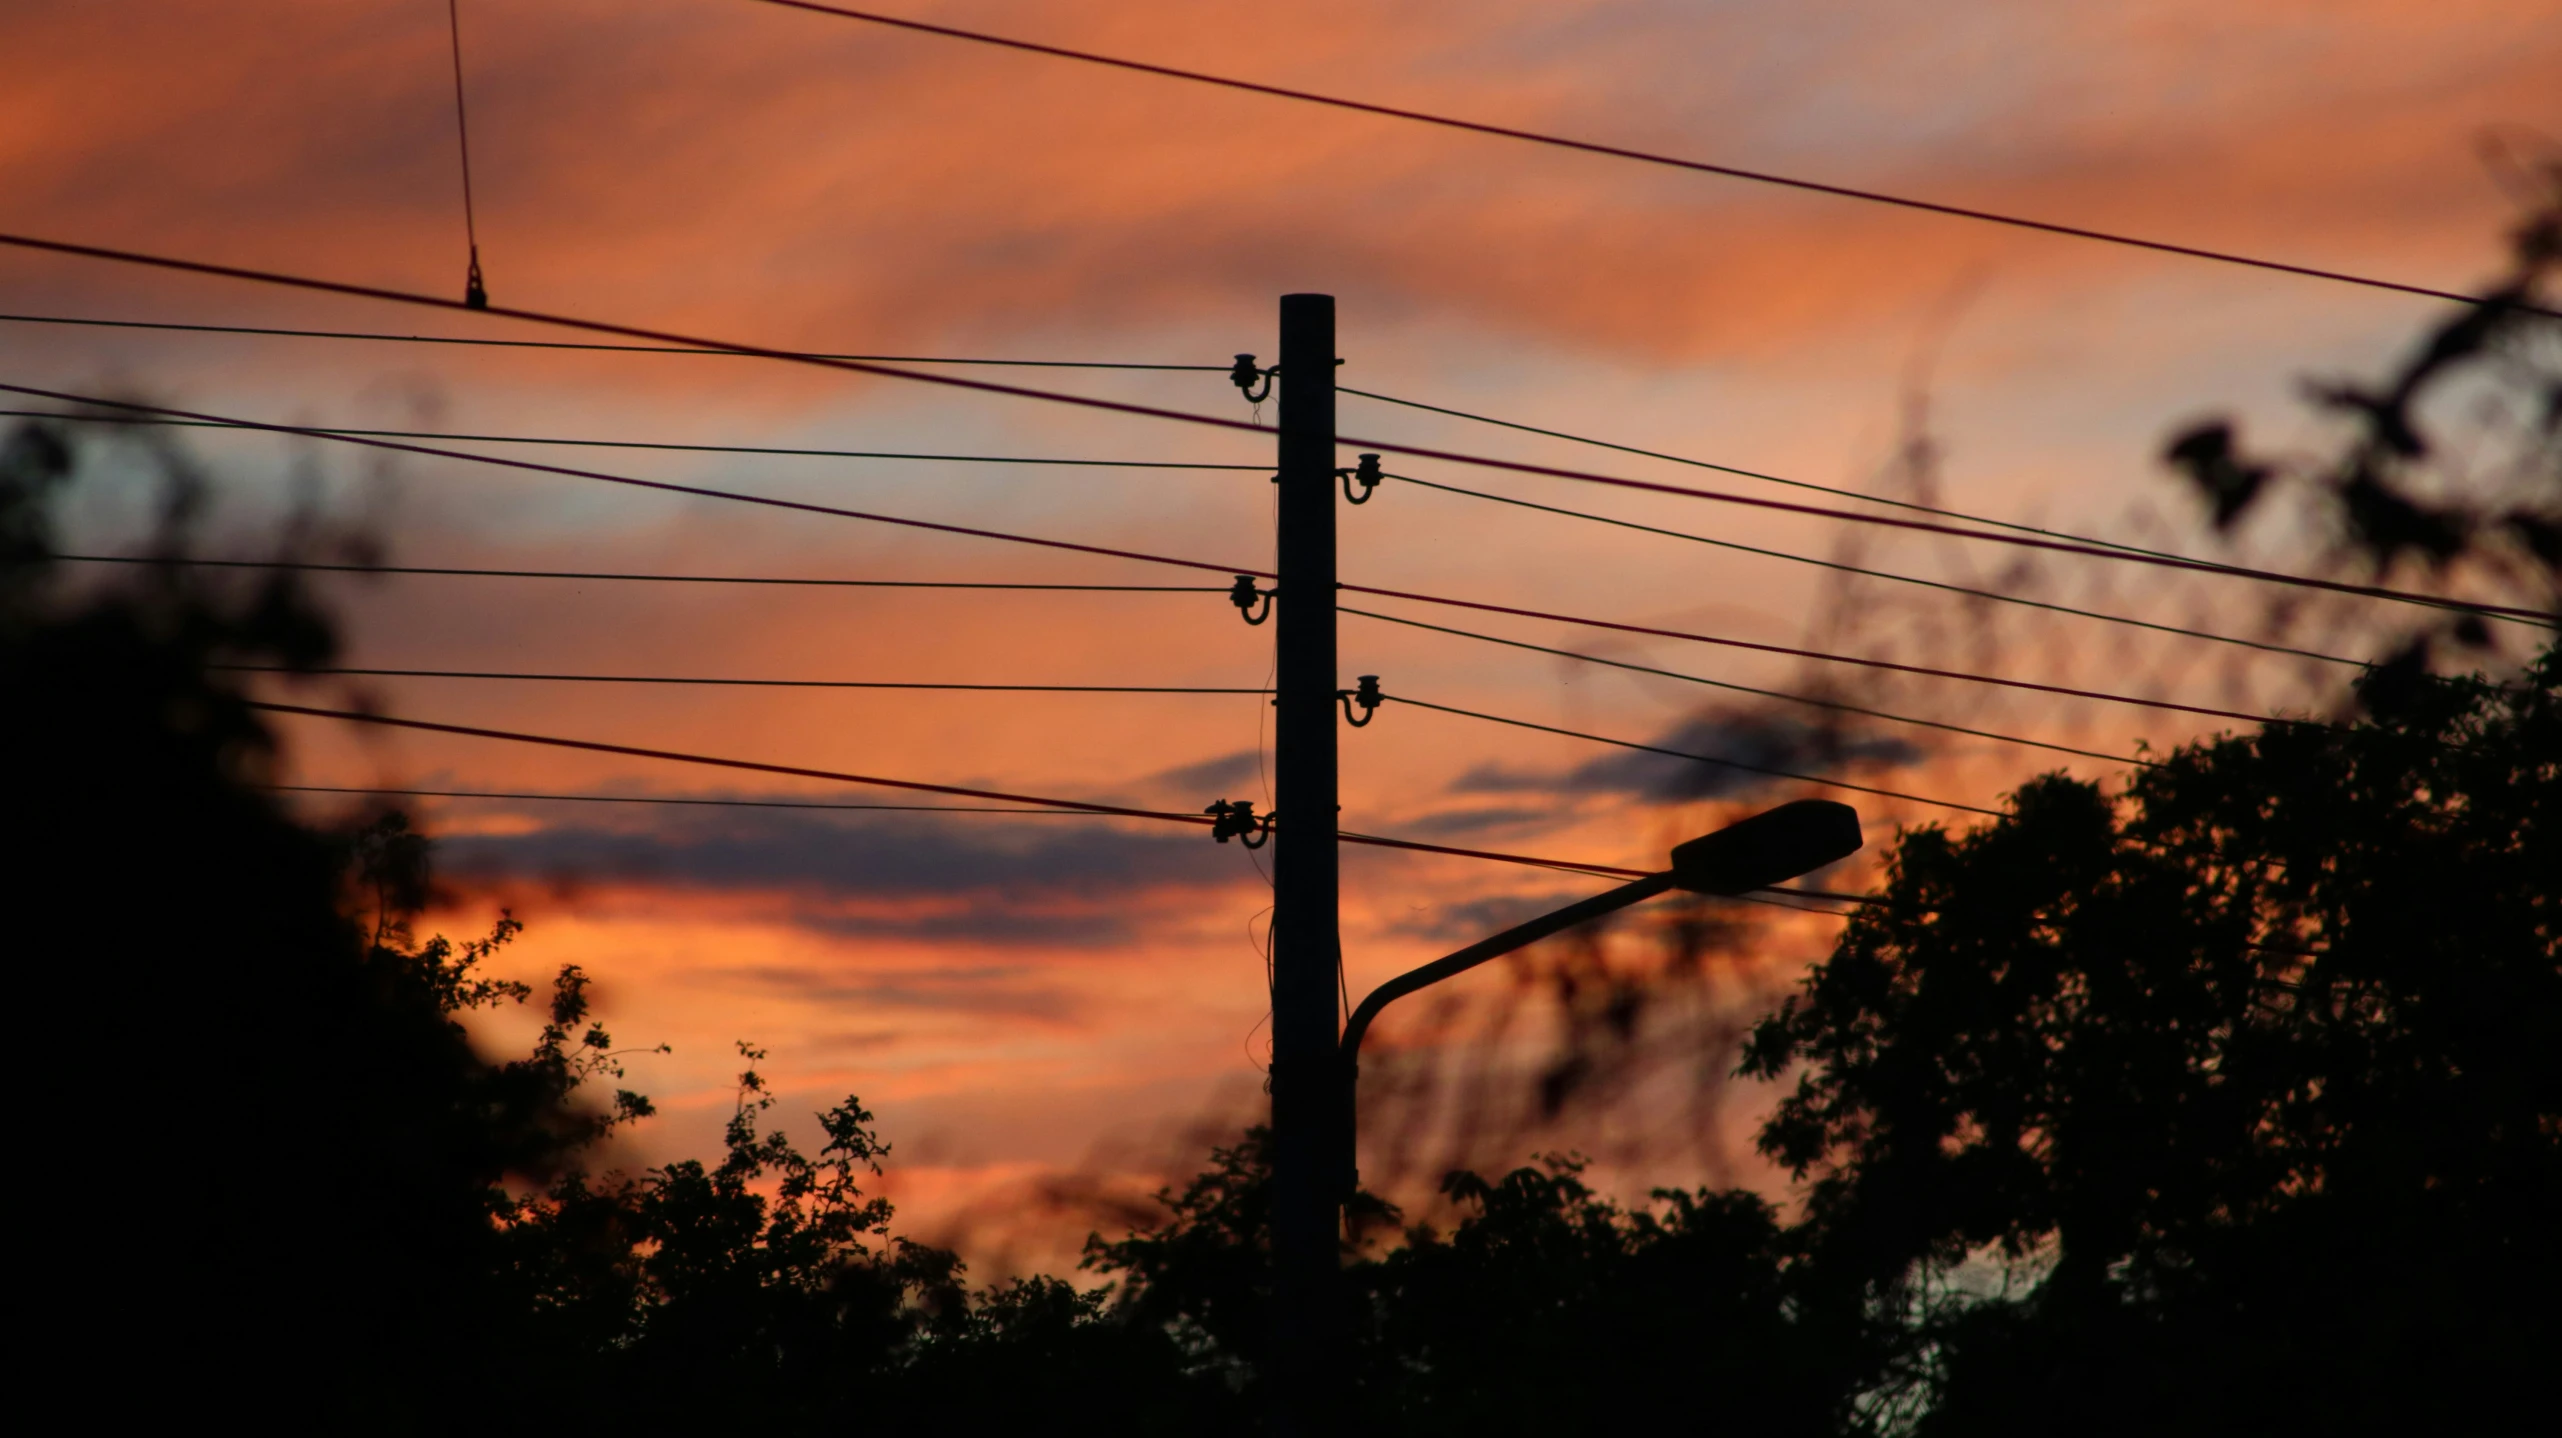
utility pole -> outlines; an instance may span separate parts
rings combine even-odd
[[[1290,294],[1280,300],[1275,731],[1272,1110],[1274,1330],[1269,1379],[1282,1432],[1315,1432],[1333,1417],[1342,1356],[1338,1310],[1339,1194],[1338,928],[1335,367],[1335,302],[1329,294]]]

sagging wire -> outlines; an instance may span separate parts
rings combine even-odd
[[[1269,1060],[1257,1060],[1252,1047],[1254,1037],[1272,1017],[1271,1001],[1273,997],[1274,975],[1272,954],[1274,921],[1267,921],[1261,943],[1256,946],[1253,935],[1254,919],[1274,914],[1274,906],[1268,905],[1248,919],[1247,930],[1250,946],[1256,947],[1264,966],[1266,977],[1267,1007],[1242,1040],[1242,1047],[1251,1067],[1264,1075],[1264,1090],[1268,1095],[1271,1087]]]

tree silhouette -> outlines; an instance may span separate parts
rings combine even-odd
[[[1813,1181],[1805,1236],[1810,1284],[1837,1305],[1875,1304],[1917,1319],[1888,1388],[1932,1397],[1926,1431],[2333,1431],[2442,1422],[2482,1404],[2521,1402],[2558,1338],[2550,1300],[2562,1278],[2562,963],[2553,893],[2562,862],[2562,662],[2551,649],[2518,683],[2433,679],[2406,685],[2390,717],[2343,726],[2283,725],[2183,748],[2132,779],[2122,800],[2060,776],[2023,787],[2012,814],[1962,835],[1915,829],[1893,851],[1884,888],[1794,999],[1756,1031],[1745,1069],[1764,1078],[1803,1072],[1761,1139],[1765,1151]],[[2030,1262],[2044,1276],[2024,1298],[1973,1301],[1946,1282],[1968,1256]]]

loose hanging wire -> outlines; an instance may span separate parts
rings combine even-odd
[[[469,256],[464,303],[472,309],[486,309],[488,302],[477,248],[476,221],[473,201],[464,92],[464,78],[459,36],[458,0],[448,0],[449,29],[452,51],[458,137]]]

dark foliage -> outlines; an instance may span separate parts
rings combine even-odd
[[[2516,682],[2434,677],[2429,642],[2489,643],[2479,623],[2450,621],[2367,675],[2360,724],[2289,724],[2180,749],[2114,793],[2056,776],[2023,787],[2011,814],[1964,834],[1915,829],[1892,850],[1884,893],[1745,1051],[1746,1073],[1797,1082],[1761,1142],[1808,1185],[1800,1223],[1746,1192],[1661,1192],[1635,1207],[1593,1193],[1572,1157],[1442,1184],[1456,1221],[1372,1244],[1400,1215],[1366,1194],[1352,1207],[1344,1289],[1359,1424],[1383,1432],[2164,1432],[2474,1430],[2533,1407],[2562,1331],[2562,982],[2553,881],[2562,871],[2562,660],[2551,650]],[[953,1254],[902,1240],[869,1184],[889,1151],[854,1097],[820,1115],[814,1155],[776,1130],[753,1048],[719,1158],[602,1172],[600,1141],[651,1108],[628,1091],[576,968],[555,977],[534,1049],[507,1061],[477,1054],[463,1026],[474,1011],[536,998],[482,971],[516,923],[460,945],[410,929],[432,894],[428,840],[391,814],[343,835],[298,825],[267,790],[276,741],[226,665],[324,666],[334,631],[286,570],[248,582],[165,563],[97,582],[50,558],[49,507],[80,457],[57,428],[32,425],[0,446],[0,716],[14,777],[1,810],[13,952],[31,979],[20,1089],[56,1099],[80,1166],[36,1171],[68,1219],[49,1242],[21,1218],[37,1360],[131,1375],[88,1396],[98,1420],[404,1432],[606,1423],[713,1433],[830,1432],[891,1425],[1193,1433],[1251,1429],[1268,1316],[1268,1136],[1253,1130],[1164,1202],[1163,1223],[1086,1248],[1099,1290],[1037,1277],[972,1290]],[[2483,561],[2550,604],[2562,524],[2562,382],[2530,421],[2506,500],[2471,507],[2425,485],[2428,393],[2545,335],[2522,306],[2562,257],[2562,219],[2524,230],[2520,274],[2498,300],[2443,327],[2392,383],[2321,391],[2355,431],[2345,458],[2318,473],[2352,549],[2373,563]],[[2216,424],[2171,451],[2230,526],[2290,474]],[[183,558],[201,505],[184,461],[159,452],[170,495],[156,552]],[[1627,1037],[1625,991],[1595,986],[1569,1015]],[[324,538],[297,521],[279,543],[294,553]]]
[[[2514,267],[2486,299],[2435,326],[2391,377],[2376,383],[2331,379],[2310,383],[2306,391],[2316,407],[2347,423],[2347,442],[2316,465],[2291,465],[2247,454],[2230,419],[2208,420],[2173,437],[2163,457],[2207,499],[2215,529],[2229,531],[2260,503],[2278,477],[2299,480],[2316,492],[2350,554],[2380,576],[2409,558],[2442,573],[2464,560],[2548,612],[2562,612],[2562,396],[2562,365],[2555,362],[2562,324],[2552,318],[2552,279],[2562,271],[2562,156],[2548,155],[2532,171],[2540,200],[2513,232]],[[2423,663],[2432,641],[2452,638],[2468,649],[2482,649],[2488,637],[2478,620],[2451,618],[2414,636],[2406,656]],[[2487,400],[2501,412],[2498,423],[2486,422],[2480,410],[2463,443],[2450,443],[2431,420],[2467,400]],[[2466,452],[2469,474],[2453,475],[2455,452]]]
[[[2553,892],[2562,861],[2562,667],[2551,650],[2520,683],[2416,680],[2389,719],[2343,727],[2285,726],[2184,749],[2136,777],[2122,803],[2061,777],[2025,787],[2013,815],[1961,836],[1918,829],[1894,851],[1886,887],[1795,999],[1756,1032],[1748,1072],[1803,1075],[1762,1138],[1765,1151],[1813,1179],[1807,1268],[1833,1303],[1875,1303],[1919,1319],[1900,1380],[1936,1390],[1929,1431],[2337,1431],[2427,1427],[2529,1401],[2562,1334],[2551,1301],[2562,1274],[2562,940]],[[1933,1285],[1966,1255],[1988,1251],[2050,1270],[2025,1299],[1968,1303]]]
[[[459,1335],[507,1331],[490,1203],[502,1175],[541,1172],[613,1119],[567,1106],[575,1040],[512,1064],[484,1063],[467,1044],[458,1011],[512,994],[472,973],[511,925],[474,944],[412,947],[389,909],[359,920],[353,874],[378,898],[410,885],[408,839],[393,827],[343,841],[294,824],[263,790],[273,739],[212,663],[325,663],[335,644],[329,624],[286,576],[241,589],[207,586],[178,566],[145,568],[121,587],[68,591],[49,556],[49,501],[72,471],[72,447],[52,429],[29,425],[9,437],[0,461],[0,745],[12,768],[0,837],[22,1009],[20,1089],[60,1108],[54,1134],[81,1156],[75,1242],[32,1244],[22,1270],[43,1356],[93,1365],[134,1354],[138,1379],[93,1394],[97,1417],[232,1411],[405,1430],[441,1412]],[[173,467],[160,549],[177,553],[196,508],[190,476]],[[573,1020],[580,1002],[572,976],[555,1011]]]

